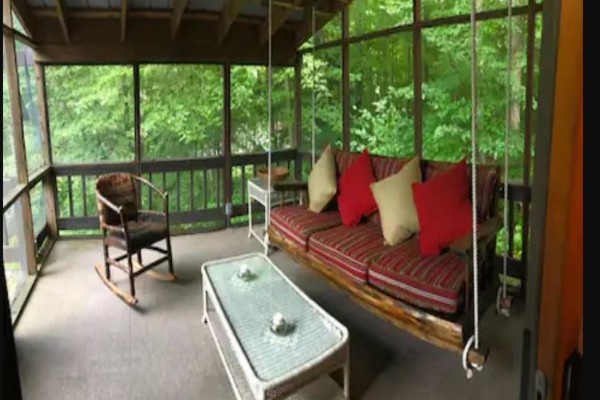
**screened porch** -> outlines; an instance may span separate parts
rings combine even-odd
[[[200,323],[201,263],[262,249],[247,233],[250,208],[255,225],[266,220],[264,208],[251,201],[248,185],[268,163],[286,168],[294,182],[305,182],[325,146],[357,154],[364,149],[377,156],[455,163],[471,155],[471,2],[448,0],[3,0],[3,267],[20,363],[21,382],[32,399],[50,393],[57,398],[135,397],[166,398],[204,394],[210,398],[232,398],[225,375],[215,371],[220,361]],[[514,319],[506,320],[489,308],[483,329],[495,351],[477,383],[464,381],[458,356],[417,341],[330,288],[316,273],[301,269],[296,258],[276,249],[272,257],[300,288],[348,326],[353,335],[353,398],[370,399],[408,397],[442,399],[459,392],[472,399],[522,394],[525,376],[523,327],[529,322],[531,291],[532,257],[540,245],[534,217],[535,179],[548,179],[550,105],[544,104],[543,77],[554,78],[560,3],[554,0],[512,0],[476,0],[475,6],[478,90],[477,164],[496,166],[503,172],[496,191],[498,216],[506,212],[506,222],[495,239],[493,263],[500,270],[506,255],[507,275],[500,278],[513,298]],[[111,297],[91,270],[102,262],[103,240],[96,189],[97,177],[121,171],[143,178],[168,195],[169,225],[178,280],[171,286],[139,279],[144,306],[129,308]],[[142,209],[160,212],[164,199],[148,186],[136,185],[137,202]],[[73,330],[73,348],[55,352],[54,342]],[[136,331],[157,348],[136,347],[130,332]],[[172,348],[167,342],[172,333],[184,339]],[[111,333],[106,338],[93,338],[102,325]],[[35,332],[50,331],[47,342],[39,343]],[[46,379],[38,372],[54,365],[58,368]],[[160,329],[173,321],[173,333]],[[104,350],[88,345],[96,339]],[[120,334],[129,338],[116,346]],[[187,373],[202,377],[190,382]],[[177,366],[169,372],[162,362]],[[425,379],[432,370],[435,380]]]

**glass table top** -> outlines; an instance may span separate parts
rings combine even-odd
[[[331,317],[325,315],[323,311],[316,308],[296,290],[270,262],[267,258],[259,254],[253,254],[237,259],[211,263],[205,266],[205,274],[237,339],[256,375],[261,380],[268,381],[284,375],[318,358],[346,338],[344,334]],[[293,326],[288,334],[281,336],[274,333],[269,328],[272,316],[277,312],[281,313],[287,322]],[[245,281],[238,277],[238,271],[243,264],[255,275],[251,280]]]

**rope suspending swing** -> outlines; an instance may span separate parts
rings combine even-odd
[[[316,70],[315,72],[316,64],[315,52],[316,44],[316,31],[315,8],[313,3],[311,14],[312,38],[313,42],[312,51],[312,59],[313,77],[311,97],[312,116],[311,120],[312,122],[311,126],[312,132],[311,131],[312,139],[312,162],[311,167],[314,167],[315,161],[316,163],[315,157],[316,149],[315,138],[316,130],[315,107],[316,100],[315,97],[316,75]]]
[[[471,0],[470,24],[471,28],[471,116],[471,179],[472,223],[472,250],[473,280],[474,292],[473,290],[474,335],[470,337],[463,351],[462,360],[462,364],[468,379],[472,378],[474,370],[480,371],[484,367],[481,365],[473,365],[468,362],[468,354],[472,346],[477,351],[479,348],[479,270],[478,257],[477,234],[477,196],[476,192],[477,184],[477,172],[476,163],[477,150],[476,146],[477,124],[477,78],[476,49],[476,0]]]
[[[268,144],[267,148],[268,152],[267,167],[268,174],[267,183],[267,192],[266,222],[266,227],[270,227],[271,199],[271,195],[272,153],[271,143],[272,141],[272,111],[271,106],[272,96],[272,0],[269,0],[268,5],[268,69],[267,73],[268,81]],[[264,242],[265,241],[268,255],[269,240],[268,229],[265,232]]]
[[[470,337],[464,348],[462,358],[462,364],[468,379],[472,378],[474,370],[479,371],[483,370],[483,365],[475,365],[468,362],[468,354],[471,347],[478,351],[480,342],[479,337],[479,264],[477,240],[477,197],[476,193],[477,185],[477,170],[476,166],[477,150],[476,144],[477,130],[477,73],[476,42],[477,33],[476,10],[476,0],[471,0],[470,21],[471,35],[471,172],[472,214],[472,255],[474,292],[473,296],[474,308],[473,306],[474,335]],[[504,175],[504,238],[505,248],[503,256],[503,282],[498,291],[496,306],[497,311],[507,316],[511,315],[509,311],[511,301],[507,294],[507,274],[508,252],[506,245],[508,241],[508,180],[509,158],[509,141],[511,118],[511,100],[512,96],[511,81],[512,56],[511,52],[512,42],[512,0],[508,0],[507,58],[506,79],[506,110],[505,133]]]

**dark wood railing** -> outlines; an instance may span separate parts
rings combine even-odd
[[[141,174],[159,187],[169,192],[171,220],[173,225],[195,224],[204,226],[187,229],[191,231],[226,225],[229,218],[246,215],[247,207],[246,180],[256,175],[259,167],[267,164],[267,153],[233,155],[231,157],[231,174],[225,174],[225,160],[223,156],[195,159],[143,161],[138,164],[131,162],[100,163],[62,165],[53,165],[53,171],[57,181],[57,189],[56,194],[58,210],[57,226],[61,231],[78,230],[98,230],[98,222],[94,191],[94,181],[98,175],[120,171]],[[272,152],[272,161],[275,165],[286,166],[293,172],[296,155],[295,149]],[[139,194],[142,207],[152,209],[161,205],[156,197],[144,187]],[[225,204],[231,203],[231,214],[227,216]],[[231,187],[231,195],[225,192],[224,187]]]
[[[496,259],[500,266],[503,264],[503,253],[504,249],[508,249],[507,270],[509,276],[519,279],[521,288],[525,287],[526,272],[527,264],[529,237],[530,232],[529,225],[529,219],[531,203],[531,188],[521,183],[510,182],[508,186],[508,225],[504,228],[508,229],[508,243],[504,243],[505,248],[499,249]],[[504,205],[504,186],[501,185],[499,191],[500,206],[499,211],[502,212]],[[519,291],[520,296],[524,295],[524,290]],[[503,235],[502,231],[499,235]]]

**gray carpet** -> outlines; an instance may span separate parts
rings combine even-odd
[[[14,333],[25,400],[80,399],[235,399],[207,326],[201,323],[202,306],[200,266],[204,261],[261,250],[256,241],[247,239],[247,229],[232,229],[215,233],[181,236],[173,238],[176,272],[180,280],[174,283],[157,281],[143,276],[137,279],[137,293],[140,303],[137,309],[128,307],[108,291],[93,270],[93,264],[101,262],[100,240],[61,240],[54,247]],[[415,339],[362,309],[344,294],[334,289],[316,273],[299,266],[281,251],[271,256],[276,264],[311,297],[347,326],[353,339],[351,377],[355,397],[365,400],[386,399],[518,399],[521,339],[520,334],[521,317],[517,316],[507,320],[490,312],[482,328],[482,338],[492,350],[484,371],[470,381],[466,380],[457,354],[447,352]],[[113,275],[127,289],[125,276],[117,270]]]

